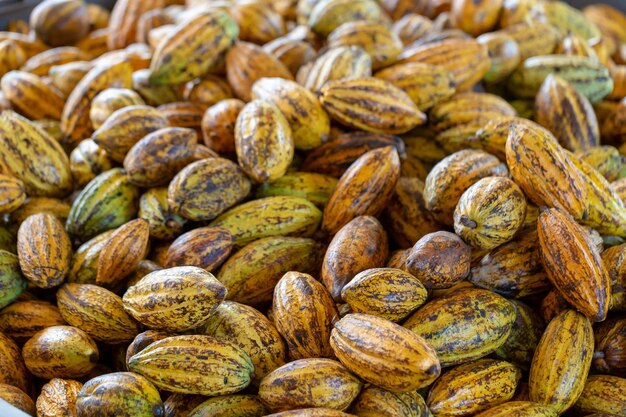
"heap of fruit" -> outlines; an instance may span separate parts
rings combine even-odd
[[[111,12],[80,0],[44,0],[26,21],[13,21],[0,38],[0,398],[37,417],[347,417],[487,417],[626,416],[626,158],[626,16],[606,5],[592,5],[580,11],[556,0],[119,0]]]

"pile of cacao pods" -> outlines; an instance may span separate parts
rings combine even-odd
[[[29,21],[13,21],[0,39],[0,398],[34,417],[289,417],[487,417],[626,416],[626,158],[626,15],[600,3],[579,11],[557,0],[119,0],[111,12],[80,0],[46,0],[34,9]]]

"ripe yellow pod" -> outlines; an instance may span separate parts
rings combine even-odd
[[[575,404],[583,391],[593,356],[593,331],[590,321],[583,315],[570,309],[559,314],[549,323],[538,345],[533,358],[529,376],[529,385],[530,399],[537,403],[550,406],[560,413],[565,411]]]
[[[26,278],[35,285],[41,288],[51,288],[57,286],[64,281],[69,272],[72,255],[72,246],[70,240],[60,220],[48,213],[40,213],[29,216],[20,226],[18,233],[18,253],[21,269]]]
[[[473,247],[485,250],[490,250],[511,240],[522,227],[526,213],[526,200],[520,188],[510,179],[503,177],[488,177],[480,180],[467,189],[461,197],[454,213],[454,221],[455,232]]]
[[[35,416],[36,412],[35,405],[32,399],[23,391],[17,387],[5,384],[0,384],[0,400],[3,400],[3,403],[7,403],[11,406],[16,407],[13,409],[18,409],[31,416]]]
[[[297,272],[288,272],[281,279],[275,287],[273,305],[273,320],[278,330],[287,342],[291,358],[297,359],[321,357],[332,357],[333,353],[329,341],[333,324],[339,314],[331,297],[322,284],[317,281],[310,275]]]
[[[479,1],[467,0],[452,0],[450,15],[453,25],[474,36],[477,36],[483,33],[491,31],[497,24],[503,2],[503,0],[483,0]]]
[[[92,284],[76,284],[70,283],[62,286],[57,293],[57,303],[62,317],[67,323],[84,331],[96,340],[112,344],[131,341],[140,331],[140,325],[125,311],[120,297],[107,289]]]
[[[4,333],[19,342],[24,342],[41,330],[47,327],[66,324],[57,307],[49,302],[34,300],[25,300],[23,301],[16,301],[0,310],[0,332]]]
[[[150,328],[174,332],[187,330],[200,326],[217,307],[227,294],[227,289],[210,273],[198,267],[189,266],[165,269],[153,272],[147,275],[127,290],[123,297],[124,307],[136,320]]]
[[[254,100],[244,106],[237,118],[235,130],[235,141],[236,151],[239,163],[243,170],[256,182],[273,182],[284,175],[292,162],[294,154],[294,143],[291,129],[287,120],[278,107],[269,101],[265,100]]]
[[[549,278],[560,293],[568,302],[591,320],[600,322],[604,320],[608,312],[610,300],[611,283],[609,275],[598,252],[591,241],[588,233],[570,217],[556,209],[546,209],[539,215],[538,232],[542,262]]]
[[[551,407],[542,405],[529,401],[512,401],[491,408],[476,415],[478,417],[558,417],[558,412]]]
[[[424,400],[418,392],[393,392],[377,387],[373,385],[369,385],[363,389],[348,411],[360,417],[417,417],[430,415]]]
[[[169,337],[156,341],[129,358],[128,363],[129,370],[142,375],[157,387],[173,392],[211,396],[225,395],[240,391],[249,385],[254,368],[249,356],[232,342],[204,335],[186,335]],[[180,355],[181,351],[187,352],[187,355]]]
[[[407,48],[400,54],[398,63],[415,62],[421,62],[433,65],[441,66],[451,72],[457,91],[465,91],[470,89],[479,81],[480,81],[490,68],[490,62],[487,49],[484,45],[479,43],[474,39],[447,39],[424,44],[415,44]]]
[[[408,328],[424,338],[435,350],[442,366],[454,365],[481,358],[489,354],[504,344],[509,335],[516,316],[515,307],[506,299],[489,291],[471,288],[454,291],[425,304],[404,323],[404,327]],[[481,335],[480,340],[476,339],[476,333]]]
[[[60,378],[77,378],[87,375],[97,364],[99,357],[99,352],[96,344],[88,334],[77,328],[69,326],[53,326],[41,330],[26,342],[22,350],[22,355],[27,368],[34,375],[45,379]]]
[[[321,221],[322,213],[314,204],[307,200],[299,197],[283,196],[276,196],[253,200],[230,209],[215,219],[210,225],[224,228],[230,231],[235,240],[235,245],[240,246],[260,238],[274,236],[286,236],[309,237],[315,233]],[[276,219],[271,223],[266,222],[269,217]]]
[[[581,395],[574,406],[574,408],[577,412],[587,414],[598,414],[605,413],[620,416],[626,415],[626,379],[614,376],[604,375],[590,375],[587,379],[586,383]]]
[[[330,343],[333,350],[338,359],[349,369],[363,379],[382,388],[394,391],[409,392],[429,385],[439,376],[441,369],[435,350],[421,337],[407,329],[382,318],[369,315],[356,313],[347,315],[335,324],[331,334]]]
[[[404,133],[426,122],[426,117],[415,105],[409,96],[403,91],[390,82],[379,78],[367,77],[336,80],[327,82],[321,87],[319,98],[324,108],[332,118],[349,127],[376,133],[384,133],[399,134]]]
[[[396,61],[397,57],[402,51],[402,42],[390,29],[388,25],[380,23],[356,20],[344,23],[338,27],[329,34],[327,39],[329,47],[350,46],[356,46],[361,48],[372,58],[372,68],[375,70],[389,65]]]
[[[293,410],[301,408],[312,407],[328,408],[338,410],[346,410],[359,393],[363,385],[360,380],[339,362],[328,359],[309,358],[311,359],[300,359],[286,364],[267,375],[261,382],[259,389],[259,395],[263,403],[272,411]],[[334,414],[321,414],[325,416],[331,416]]]
[[[254,366],[253,383],[258,384],[264,376],[286,363],[287,347],[276,327],[260,312],[252,307],[232,301],[224,301],[201,327],[201,332],[207,335],[232,341],[249,355]]]
[[[25,365],[20,349],[12,338],[0,332],[0,371],[0,384],[5,384],[14,386],[26,392],[30,392],[31,384],[31,377]]]
[[[568,213],[576,219],[580,219],[584,216],[589,204],[588,193],[582,173],[575,167],[573,162],[550,132],[534,123],[522,123],[511,126],[506,145],[506,160],[514,180],[531,200],[538,206],[556,207]]]
[[[507,167],[494,156],[483,151],[465,149],[448,156],[435,165],[426,178],[424,196],[426,208],[432,212],[443,224],[454,225],[453,213],[459,200],[465,190],[480,179],[491,176],[506,176],[508,172]]]
[[[381,213],[390,198],[400,174],[400,160],[396,149],[392,147],[384,147],[367,152],[355,161],[342,176],[338,183],[325,208],[322,225],[323,229],[334,234],[352,219],[360,215],[369,215],[376,216]]]
[[[342,299],[350,305],[352,311],[356,313],[362,313],[381,317],[394,322],[400,322],[423,304],[427,297],[427,290],[417,278],[401,269],[389,268],[375,268],[365,270],[355,275],[343,288],[341,294]],[[389,294],[395,295],[390,299]]]

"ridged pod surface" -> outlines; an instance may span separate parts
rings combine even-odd
[[[417,278],[401,269],[389,268],[371,268],[363,271],[355,275],[343,288],[341,294],[342,299],[348,304],[353,312],[378,316],[394,322],[400,322],[427,301],[427,290]]]
[[[257,395],[228,395],[209,399],[203,402],[191,411],[187,417],[204,417],[208,416],[221,417],[261,417],[267,415],[268,410],[262,403]]]
[[[225,395],[240,391],[247,387],[250,383],[254,367],[248,355],[233,343],[205,335],[189,335],[185,336],[173,336],[154,342],[130,358],[128,362],[128,367],[130,371],[139,373],[144,376],[157,387],[173,392],[211,396]],[[180,352],[184,352],[191,357],[188,359]]]
[[[476,131],[490,121],[502,117],[512,117],[517,115],[516,110],[502,98],[493,94],[476,92],[461,92],[448,99],[437,104],[429,111],[429,124],[436,133],[436,140],[444,150],[450,153],[458,151],[468,147],[473,147],[471,138],[475,135]]]
[[[0,310],[0,331],[10,337],[19,342],[24,342],[41,330],[47,327],[66,324],[56,306],[46,301],[28,300],[26,301],[16,301]]]
[[[379,19],[382,13],[380,7],[375,1],[369,0],[323,0],[316,3],[312,9],[308,21],[308,26],[316,33],[323,36],[327,36],[335,29],[344,23],[356,20],[375,21]]]
[[[590,321],[583,315],[573,310],[566,310],[555,317],[548,325],[538,345],[533,358],[529,376],[529,387],[530,399],[536,403],[550,406],[560,413],[565,411],[575,404],[583,391],[588,372],[590,368],[594,350],[593,331]]]
[[[407,329],[382,318],[364,314],[348,314],[336,323],[330,338],[330,344],[337,358],[349,369],[363,379],[382,388],[394,391],[409,392],[430,385],[439,375],[441,371],[440,364],[434,349],[421,337]]]
[[[60,92],[46,84],[39,76],[22,71],[12,71],[3,75],[0,84],[4,97],[11,103],[14,108],[33,120],[43,119],[45,118],[60,119],[64,101],[64,99]]]
[[[512,401],[491,408],[476,415],[478,417],[557,417],[558,413],[551,407],[528,401]]]
[[[235,147],[239,164],[244,172],[253,180],[260,183],[267,182],[272,182],[283,176],[287,171],[294,157],[294,141],[289,123],[277,105],[267,100],[257,99],[246,104],[238,115],[235,130]]]
[[[217,61],[226,50],[233,45],[239,33],[237,25],[227,13],[217,10],[212,10],[180,23],[172,29],[159,43],[154,52],[150,66],[151,72],[150,81],[155,84],[179,84],[204,75]]]
[[[518,383],[522,376],[521,370],[514,365],[508,362],[490,359],[482,359],[457,366],[435,381],[429,392],[426,402],[431,412],[437,416],[457,416],[470,415],[508,401],[514,396]]]
[[[503,177],[488,177],[480,180],[467,189],[461,197],[454,212],[455,232],[473,247],[478,249],[491,250],[513,239],[522,226],[526,215],[526,199],[520,188],[510,179]]]
[[[121,298],[107,289],[92,284],[76,284],[70,283],[62,286],[57,293],[57,302],[61,315],[67,323],[84,331],[96,340],[112,344],[130,341],[140,332],[140,326],[124,309]]]
[[[26,194],[24,185],[22,181],[10,175],[0,174],[0,195],[2,195],[0,202],[0,214],[5,214],[14,211],[19,208],[26,199]]]
[[[452,75],[457,91],[465,91],[471,89],[487,72],[490,66],[490,62],[486,46],[477,42],[475,39],[448,39],[445,40],[422,44],[415,44],[407,48],[400,54],[398,63],[419,62],[439,66],[449,71]]]
[[[122,280],[135,271],[138,266],[140,261],[146,256],[149,246],[149,226],[147,221],[143,219],[134,219],[116,229],[111,235],[107,242],[103,246],[98,259],[96,279],[96,284],[106,287],[115,288]]]
[[[192,160],[195,147],[197,143],[197,134],[191,129],[174,127],[157,130],[147,135],[136,143],[128,152],[124,160],[124,168],[129,179],[136,185],[149,188],[167,184],[176,174]]]
[[[23,221],[18,231],[17,252],[22,272],[29,282],[40,288],[52,288],[64,281],[69,272],[72,253],[72,247],[71,242],[63,227],[62,222],[49,213],[38,213],[30,216]]]
[[[255,195],[259,198],[273,196],[292,196],[305,198],[315,204],[322,209],[327,203],[337,184],[337,179],[327,175],[309,172],[289,172],[282,177],[272,183],[265,183],[260,185],[256,190]]]
[[[83,242],[105,231],[122,225],[134,218],[137,212],[137,204],[139,196],[139,189],[131,183],[121,169],[114,168],[99,175],[91,181],[87,185],[73,202],[65,227],[69,234]]]
[[[617,318],[608,320],[599,325],[595,330],[595,348],[593,364],[594,368],[599,371],[622,377],[626,376],[626,320]],[[2,314],[0,312],[0,319]]]
[[[313,92],[319,91],[326,82],[348,78],[357,77],[368,77],[372,75],[372,61],[368,54],[362,49],[356,46],[343,46],[341,47],[331,48],[317,58],[311,63],[300,68],[297,75],[297,79],[299,83]]]
[[[539,217],[538,232],[542,262],[549,278],[560,293],[569,303],[593,321],[603,321],[607,316],[610,300],[611,283],[609,275],[597,250],[593,245],[587,232],[570,217],[555,209],[545,209]]]
[[[403,140],[399,137],[391,135],[358,131],[340,135],[310,151],[305,159],[301,168],[302,171],[313,172],[329,175],[336,178],[340,178],[353,162],[370,150],[391,146],[395,148],[399,154],[403,154],[406,149]]]
[[[217,274],[218,280],[227,287],[228,291],[227,299],[255,306],[259,306],[271,302],[275,286],[285,273],[295,270],[305,273],[317,274],[319,272],[323,250],[322,245],[308,238],[273,236],[256,240],[248,244],[232,255],[224,264]]]
[[[527,305],[518,300],[509,300],[516,307],[516,319],[512,327],[511,333],[504,344],[494,352],[494,356],[512,363],[525,370],[529,369],[535,349],[545,329],[544,322],[537,312]]]
[[[375,77],[383,79],[388,81],[404,91],[421,111],[426,111],[437,103],[454,95],[456,89],[450,72],[442,67],[420,62],[407,62],[409,63],[393,65],[383,69],[375,73]]]
[[[239,41],[234,46],[230,48],[226,56],[226,76],[236,96],[245,101],[251,101],[251,90],[254,83],[261,78],[276,77],[292,80],[293,76],[287,67],[279,60],[259,46],[246,42]]]
[[[470,149],[460,151],[446,157],[436,164],[429,173],[425,181],[424,198],[426,206],[443,224],[454,225],[453,214],[458,202],[465,190],[480,179],[491,176],[506,176],[508,172],[507,167],[494,156],[483,151]]]
[[[36,404],[37,415],[41,417],[70,417],[75,413],[75,409],[77,397],[83,386],[83,384],[77,381],[66,379],[54,378],[42,387],[41,394],[37,397]]]
[[[300,359],[286,364],[267,375],[261,382],[259,390],[261,401],[270,409],[274,411],[291,410],[309,407],[320,408],[329,408],[337,410],[346,410],[359,393],[362,387],[361,381],[339,362],[328,359],[312,358],[308,359]],[[333,414],[323,413],[318,416],[333,416]]]
[[[185,266],[195,266],[205,269],[210,272],[216,270],[229,256],[231,252],[233,244],[233,240],[231,234],[224,229],[211,227],[199,227],[183,234],[176,238],[168,248],[166,267]]]
[[[34,30],[37,37],[52,46],[70,45],[78,41],[88,33],[89,29],[89,21],[87,8],[85,2],[78,0],[56,0],[40,4],[32,10],[30,17],[30,25]]]
[[[249,306],[231,301],[223,301],[201,328],[201,333],[207,335],[232,341],[249,355],[254,366],[253,383],[257,385],[264,376],[286,363],[287,347],[276,327],[259,311]]]
[[[357,398],[350,407],[349,411],[361,417],[427,417],[431,415],[422,396],[416,392],[393,392],[371,385],[363,389]]]
[[[590,375],[587,379],[586,383],[581,395],[574,406],[575,410],[581,413],[590,414],[614,414],[618,416],[622,416],[626,415],[626,379],[614,376],[604,375]]]
[[[3,139],[0,143],[0,170],[4,174],[9,174],[21,180],[24,184],[26,193],[31,196],[39,196],[62,197],[68,194],[72,188],[72,179],[69,160],[60,144],[49,135],[37,128],[27,119],[12,111],[3,111],[0,117],[0,134]]]
[[[403,91],[391,83],[382,79],[369,77],[346,79],[326,82],[321,88],[319,98],[322,105],[332,118],[349,127],[377,133],[386,133],[397,134],[404,133],[426,122],[426,117],[415,105],[409,96]]]
[[[404,327],[408,328],[424,338],[436,351],[442,367],[454,365],[481,358],[491,353],[503,344],[510,334],[516,315],[514,306],[506,299],[488,291],[479,289],[463,289],[448,294],[425,304],[404,323]]]
[[[313,203],[299,197],[277,196],[253,200],[228,210],[213,221],[210,225],[224,228],[230,231],[235,239],[235,244],[240,246],[262,237],[281,236],[311,237],[318,228],[323,214]],[[265,222],[269,216],[275,220],[271,223]]]
[[[588,191],[588,213],[581,221],[582,224],[593,228],[599,232],[607,235],[626,236],[626,210],[620,197],[614,191],[608,181],[595,169],[590,164],[574,155],[569,154],[572,161],[582,174],[583,180]]]
[[[112,61],[95,67],[88,72],[78,83],[69,95],[66,101],[61,118],[61,127],[63,132],[66,136],[68,145],[73,147],[81,140],[89,136],[93,130],[90,119],[89,113],[91,103],[98,93],[108,88],[114,87],[121,88],[130,88],[132,85],[132,68],[129,62],[122,61]]]
[[[164,412],[163,405],[158,391],[147,379],[140,375],[130,372],[117,372],[99,376],[86,382],[76,398],[76,417],[89,417],[98,414],[104,417],[139,417],[162,416]]]
[[[507,26],[500,31],[511,37],[518,45],[522,62],[526,59],[535,56],[547,55],[553,53],[556,47],[559,38],[558,33],[549,23],[536,20],[531,22],[520,22],[516,24]]]
[[[274,289],[273,312],[273,320],[278,330],[285,339],[289,348],[290,356],[295,359],[327,357],[332,357],[333,353],[329,341],[333,325],[339,314],[331,297],[322,284],[318,282],[310,275],[298,272],[288,272],[283,276]]]
[[[332,234],[336,233],[346,224],[356,217],[362,215],[376,216],[381,213],[389,200],[400,175],[400,160],[396,149],[391,146],[372,150],[364,154],[355,161],[341,177],[325,208],[322,225],[323,229]]]
[[[20,349],[13,339],[0,331],[0,371],[0,383],[14,386],[26,392],[30,392],[31,382],[31,377],[24,363]]]
[[[204,221],[213,219],[246,197],[250,191],[251,185],[250,181],[245,175],[239,166],[231,161],[221,158],[211,158],[198,161],[188,165],[177,174],[168,186],[168,200],[171,211],[188,219],[196,221]]]
[[[545,79],[536,97],[536,121],[551,131],[559,140],[563,147],[574,152],[589,149],[600,145],[600,132],[597,119],[591,103],[577,90],[569,83],[560,77],[550,74]]]
[[[344,23],[331,32],[327,38],[329,48],[341,46],[356,46],[361,48],[371,57],[373,69],[378,69],[394,63],[399,55],[402,51],[402,42],[390,29],[386,24],[374,22],[362,21],[358,20]]]
[[[142,324],[154,329],[176,332],[184,331],[200,326],[219,305],[226,295],[227,289],[210,273],[201,268],[190,266],[185,266],[165,269],[148,274],[127,290],[123,297],[124,309]]]
[[[592,103],[596,103],[609,94],[613,89],[613,81],[609,73],[608,69],[592,58],[581,56],[551,55],[544,55],[526,59],[510,77],[507,84],[508,89],[516,96],[524,98],[533,98],[540,89],[546,77],[551,73],[557,72],[561,78],[567,81]]]
[[[575,166],[573,162],[551,133],[537,125],[525,123],[511,126],[506,145],[506,160],[514,180],[525,193],[527,197],[537,205],[558,208],[568,213],[576,219],[584,218],[588,210],[588,191],[582,174]]]
[[[295,148],[301,150],[306,150],[315,148],[323,143],[329,134],[330,124],[328,116],[314,95],[308,90],[293,81],[280,78],[263,78],[252,85],[252,98],[270,101],[275,104],[286,119],[290,127]]]
[[[20,70],[39,76],[47,76],[52,67],[74,62],[84,62],[89,60],[90,56],[89,54],[75,47],[66,46],[49,49],[28,59],[21,67]]]
[[[110,157],[116,161],[123,162],[125,157],[128,152],[137,142],[148,134],[163,128],[167,127],[167,121],[163,115],[157,110],[152,107],[144,105],[133,105],[129,106],[125,106],[113,112],[92,135],[93,140],[107,152]]]

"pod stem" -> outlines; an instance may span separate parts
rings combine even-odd
[[[460,222],[462,225],[471,229],[475,229],[477,227],[477,223],[471,219],[467,216],[466,215],[462,215],[460,218]]]

